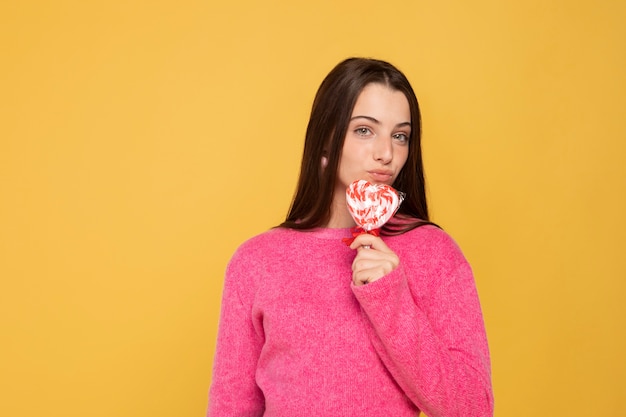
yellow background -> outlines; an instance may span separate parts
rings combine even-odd
[[[294,190],[306,123],[313,96],[324,75],[341,59],[352,55],[380,57],[398,65],[413,83],[423,108],[425,161],[433,216],[461,245],[475,270],[491,347],[497,416],[623,416],[626,387],[626,243],[626,3],[617,0],[413,1],[236,1],[53,1],[4,1],[0,6],[0,382],[0,416],[199,416],[205,414],[224,266],[239,242],[282,221]]]

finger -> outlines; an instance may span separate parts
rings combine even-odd
[[[353,263],[358,262],[364,260],[379,261],[381,262],[385,261],[391,263],[394,269],[398,265],[400,260],[396,254],[392,250],[386,251],[381,251],[374,248],[367,249],[365,248],[358,248],[357,253],[354,259]]]
[[[368,274],[367,274],[363,271],[359,272],[354,272],[352,278],[353,278],[353,282],[355,286],[359,286],[364,285],[370,282],[370,278]]]
[[[363,247],[367,247],[381,251],[388,252],[392,251],[389,248],[380,237],[369,234],[361,234],[355,238],[350,247],[353,249],[357,249]]]
[[[361,269],[371,266],[377,265],[381,263],[389,263],[393,264],[397,262],[397,256],[392,252],[383,252],[376,250],[372,248],[368,249],[364,248],[359,248],[355,257],[353,261],[353,266],[364,265]]]
[[[393,251],[386,252],[382,252],[378,250],[360,248],[362,249],[357,249],[357,254],[352,263],[352,268],[353,272],[358,272],[368,270],[381,270],[383,275],[387,274],[396,269],[400,263],[399,257]]]
[[[357,253],[353,261],[353,268],[358,265],[365,261],[375,263],[387,260],[388,261],[392,261],[394,255],[381,252],[376,250],[364,248],[358,248]]]
[[[358,272],[358,271],[375,270],[379,269],[387,273],[391,272],[394,268],[394,264],[393,259],[389,258],[376,259],[360,258],[355,258],[352,265],[352,270]]]
[[[380,268],[372,268],[370,269],[361,270],[353,273],[353,281],[356,286],[358,286],[373,282],[381,278],[386,275],[385,271]]]

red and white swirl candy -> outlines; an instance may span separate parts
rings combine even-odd
[[[403,199],[404,194],[397,191],[390,186],[383,184],[373,184],[365,180],[358,180],[349,185],[346,191],[346,197],[348,209],[357,225],[367,232],[380,228],[391,219],[399,207]]]

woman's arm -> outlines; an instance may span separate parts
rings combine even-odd
[[[251,417],[262,416],[264,411],[264,398],[255,381],[256,366],[263,343],[263,336],[254,328],[252,318],[252,304],[254,297],[254,289],[250,284],[250,263],[245,261],[241,251],[237,251],[231,260],[227,268],[224,285],[216,350],[213,367],[213,376],[209,396],[208,417],[224,416]]]
[[[424,244],[419,248],[403,250],[399,266],[382,278],[363,286],[353,286],[353,291],[368,319],[370,338],[380,357],[396,381],[415,405],[431,417],[450,417],[493,416],[493,403],[488,346],[479,302],[471,269],[455,243],[443,232],[433,233],[435,239]],[[426,259],[410,259],[414,256]]]

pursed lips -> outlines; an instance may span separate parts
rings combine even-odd
[[[390,181],[393,177],[393,172],[388,170],[370,170],[372,171],[368,171],[368,173],[374,181],[381,182],[386,182]]]

